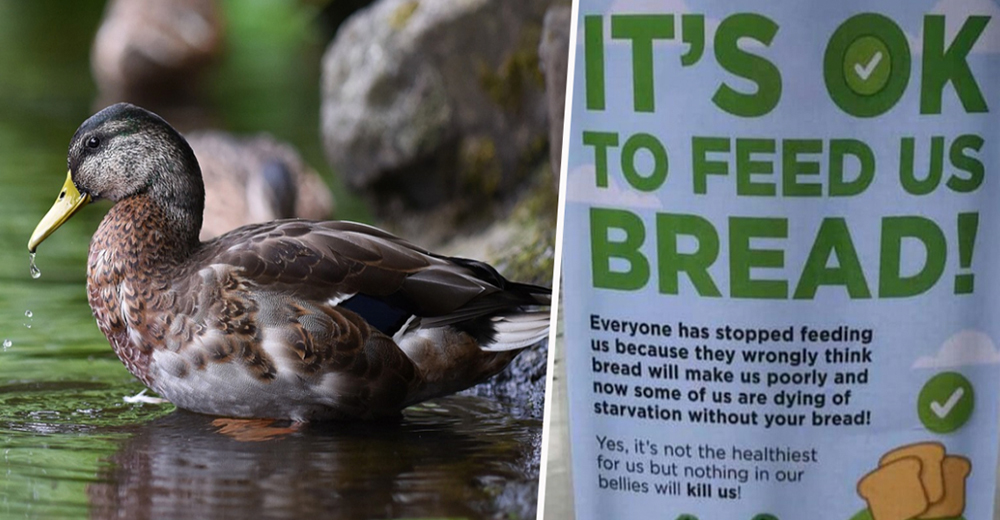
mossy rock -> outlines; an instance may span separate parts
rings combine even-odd
[[[419,6],[420,2],[416,0],[411,0],[396,7],[390,16],[389,21],[390,25],[396,30],[400,30],[404,28]]]
[[[499,106],[510,111],[519,111],[527,89],[534,88],[543,89],[545,80],[539,65],[540,61],[538,50],[541,37],[541,26],[537,24],[528,24],[523,28],[518,46],[506,56],[497,69],[491,69],[484,63],[480,63],[478,75],[481,86],[491,99]]]

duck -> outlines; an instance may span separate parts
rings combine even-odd
[[[246,136],[233,134],[217,129],[200,129],[182,134],[192,148],[201,169],[206,195],[204,215],[200,238],[204,241],[246,224],[296,217],[312,220],[323,220],[330,217],[334,209],[334,197],[320,175],[306,163],[295,148],[265,132]],[[232,194],[243,193],[242,197]]]
[[[224,52],[224,14],[216,0],[112,0],[107,5],[101,24],[95,35],[91,50],[91,67],[93,76],[103,99],[142,99],[148,101],[191,96],[198,79]]]
[[[235,418],[287,420],[299,423],[399,418],[406,407],[468,388],[502,371],[518,353],[548,336],[551,292],[547,287],[510,281],[485,262],[436,254],[375,227],[356,222],[285,219],[244,226],[204,242],[199,239],[206,194],[196,156],[184,138],[160,116],[138,106],[120,102],[95,113],[78,128],[69,144],[66,180],[56,200],[31,235],[27,246],[31,253],[62,224],[93,201],[104,199],[113,203],[92,237],[87,262],[87,297],[98,326],[125,367],[146,386],[177,407],[202,414]]]

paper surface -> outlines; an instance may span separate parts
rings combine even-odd
[[[577,518],[829,519],[992,518],[997,457],[1000,263],[997,132],[1000,92],[1000,9],[992,0],[879,2],[728,2],[580,0],[566,192],[563,277],[573,470]]]

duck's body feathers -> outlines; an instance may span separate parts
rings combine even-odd
[[[179,406],[204,413],[253,417],[286,417],[298,420],[337,418],[369,418],[394,414],[407,405],[472,386],[499,370],[521,349],[540,340],[547,332],[548,316],[542,313],[521,314],[520,307],[547,304],[547,289],[508,282],[495,272],[471,261],[434,255],[376,228],[356,223],[290,220],[247,226],[201,245],[185,262],[148,274],[155,291],[120,290],[121,303],[111,305],[101,276],[92,275],[92,305],[123,308],[122,332],[107,330],[108,336],[129,340],[115,350],[132,360],[146,384]],[[129,267],[110,265],[104,253],[93,271],[122,272]],[[130,204],[119,204],[106,218],[122,219]],[[161,338],[159,346],[149,338]]]

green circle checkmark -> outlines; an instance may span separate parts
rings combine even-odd
[[[849,45],[844,56],[843,71],[846,82],[849,88],[859,95],[870,96],[878,93],[885,87],[889,80],[892,66],[889,48],[884,42],[873,36],[862,36]]]
[[[967,423],[973,412],[975,399],[973,387],[967,378],[956,372],[943,372],[936,375],[926,382],[921,390],[917,400],[917,410],[919,419],[925,428],[935,433],[948,433],[956,430]]]
[[[860,13],[844,21],[830,37],[823,59],[823,71],[824,81],[831,99],[844,113],[861,118],[869,118],[879,116],[897,105],[905,92],[910,79],[911,59],[910,44],[907,36],[894,20],[876,13]]]

